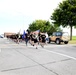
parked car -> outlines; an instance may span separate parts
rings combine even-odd
[[[66,32],[53,32],[52,36],[49,37],[49,44],[51,42],[55,42],[57,44],[61,44],[59,43],[64,42],[64,44],[68,44],[69,40],[69,34]]]

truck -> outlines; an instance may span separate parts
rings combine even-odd
[[[69,36],[68,32],[53,32],[51,36],[49,38],[49,43],[54,42],[57,44],[61,44],[62,41],[64,44],[68,44],[69,40]]]

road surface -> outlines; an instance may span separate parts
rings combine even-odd
[[[69,44],[65,45],[66,44],[58,45],[52,43],[52,44],[45,45],[43,49],[40,45],[38,45],[38,49],[35,48],[35,45],[34,47],[29,44],[28,45],[27,47],[25,44],[25,42],[23,42],[19,44],[17,44],[12,41],[7,39],[2,39],[1,37],[0,42],[0,75],[76,75],[76,47],[75,43],[74,45]]]

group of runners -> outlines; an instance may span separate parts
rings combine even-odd
[[[36,46],[36,48],[37,49],[39,48],[37,46],[40,45],[41,45],[43,48],[46,43],[47,45],[48,36],[47,32],[45,33],[37,32],[36,31],[32,32],[28,33],[29,32],[26,33],[24,38],[26,45],[27,46],[29,42],[32,46]]]

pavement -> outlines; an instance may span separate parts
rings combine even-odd
[[[76,57],[65,54],[63,54],[64,52],[70,46],[74,51],[76,49],[76,48],[73,49],[72,46],[72,45],[69,44],[70,45],[63,45],[49,44],[44,46],[44,48],[43,48],[39,45],[38,44],[38,49],[35,48],[35,46],[31,46],[29,43],[27,47],[25,44],[25,42],[20,42],[22,43],[17,44],[11,40],[9,39],[0,39],[0,75],[76,75]],[[57,50],[59,51],[63,50],[61,49],[64,49],[64,51],[62,51],[63,53],[57,52]],[[66,48],[65,50],[64,48],[66,47]],[[72,52],[70,52],[71,55]],[[76,46],[76,45],[73,45],[74,46]],[[74,54],[76,52],[73,53]]]

